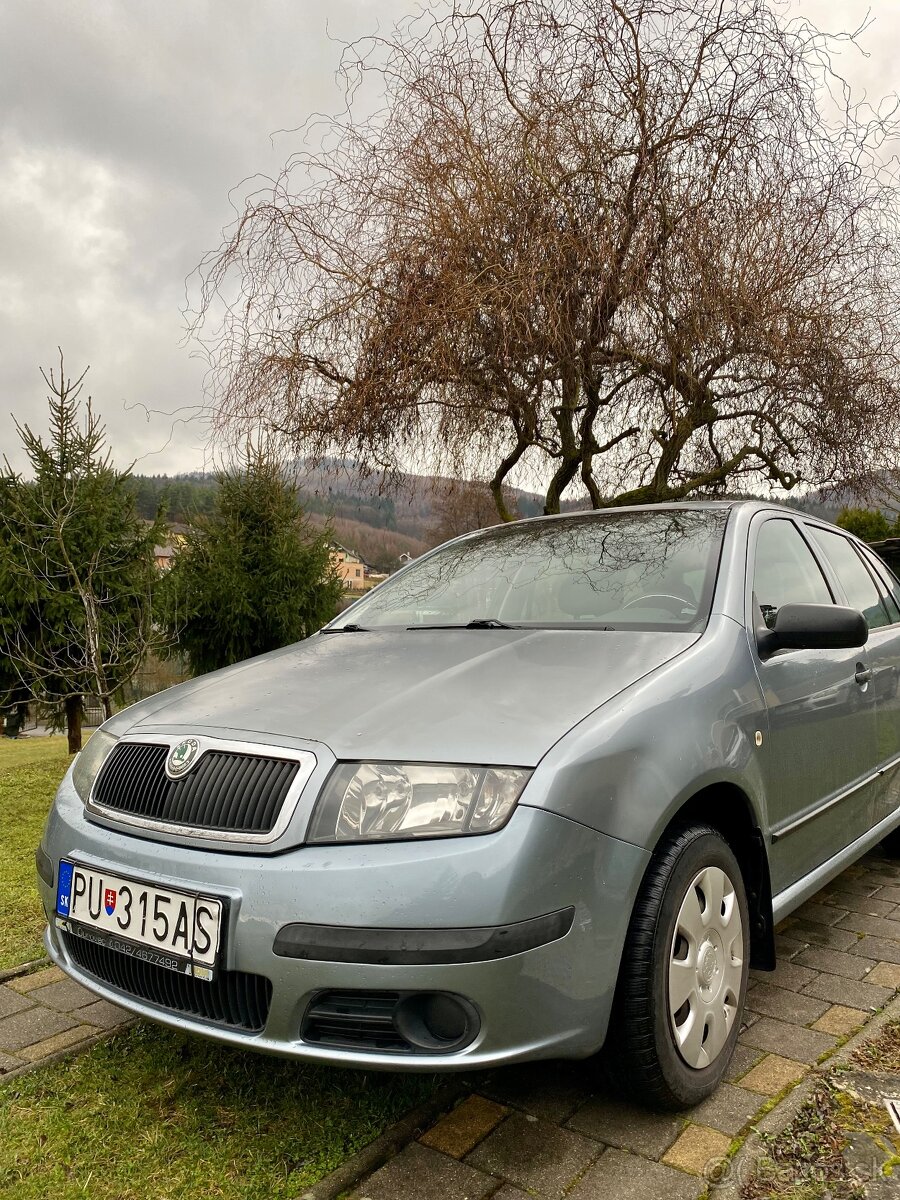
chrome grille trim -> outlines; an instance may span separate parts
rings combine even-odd
[[[121,738],[109,757],[130,745],[156,745],[164,748],[159,765],[160,782],[167,784],[172,782],[164,772],[164,762],[171,748],[188,736],[196,739],[201,746],[192,769],[180,779],[188,783],[207,752],[215,751],[225,755],[236,755],[264,760],[282,760],[297,766],[296,773],[287,790],[273,825],[266,832],[193,825],[183,821],[175,822],[149,817],[117,808],[99,801],[95,793],[110,759],[105,761],[93,785],[86,806],[88,813],[114,824],[215,843],[266,844],[276,841],[286,830],[295,812],[301,795],[317,764],[316,756],[310,751],[268,744],[216,738],[188,730],[173,734],[127,734]],[[237,788],[229,803],[229,813],[238,819],[252,799]],[[201,818],[208,808],[208,802],[199,797],[192,812]],[[128,803],[134,802],[129,790]],[[226,787],[230,781],[226,769]],[[255,788],[260,784],[257,776]]]

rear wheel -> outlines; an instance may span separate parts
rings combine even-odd
[[[900,857],[900,827],[883,839],[881,845],[885,852],[891,857]]]
[[[637,1098],[656,1107],[679,1109],[697,1104],[713,1092],[726,1071],[739,1033],[747,984],[750,929],[746,893],[739,865],[728,844],[712,826],[696,825],[673,834],[657,849],[648,868],[631,919],[618,980],[609,1044],[617,1085],[624,1083]]]

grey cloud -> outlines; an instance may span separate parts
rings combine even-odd
[[[335,41],[368,35],[418,6],[413,0],[330,0],[322,4],[269,0],[5,0],[0,17],[0,449],[20,465],[10,412],[43,429],[44,391],[37,367],[53,364],[59,343],[73,372],[91,362],[90,389],[106,421],[117,461],[138,458],[141,471],[189,470],[209,462],[204,424],[144,413],[181,410],[186,418],[202,401],[203,365],[183,343],[184,281],[233,216],[230,189],[239,203],[248,176],[274,174],[297,143],[288,133],[269,140],[273,131],[298,127],[312,111],[336,111],[341,99],[334,77],[341,50]],[[876,26],[866,39],[872,58],[849,53],[841,60],[849,75],[879,95],[900,83],[894,61],[900,27],[900,14],[891,0],[872,0]],[[801,0],[788,6],[823,24],[847,27],[865,17],[866,1]]]

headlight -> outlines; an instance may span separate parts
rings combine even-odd
[[[523,769],[378,762],[340,764],[328,781],[315,809],[309,840],[313,842],[376,841],[487,833],[499,829],[509,818],[532,771]]]
[[[93,783],[103,763],[116,744],[118,739],[98,729],[91,736],[84,747],[79,753],[74,763],[72,779],[77,792],[84,802],[88,800]]]

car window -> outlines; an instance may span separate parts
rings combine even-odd
[[[900,622],[900,582],[883,561],[877,555],[863,550],[865,560],[882,584],[883,588],[882,598],[887,607],[893,622]]]
[[[834,569],[848,600],[848,604],[864,614],[871,630],[891,623],[886,609],[882,602],[874,580],[850,541],[842,535],[810,525],[810,530],[816,542],[820,545]]]
[[[778,610],[785,604],[802,603],[831,604],[833,600],[829,587],[812,553],[795,525],[789,519],[773,519],[766,522],[760,530],[757,540],[753,580],[753,592],[762,617],[767,626],[772,627]]]
[[[570,628],[683,630],[701,628],[708,618],[728,509],[699,508],[582,514],[501,526],[445,545],[388,581],[331,624],[325,632],[336,632],[345,626],[408,630],[477,624]]]

